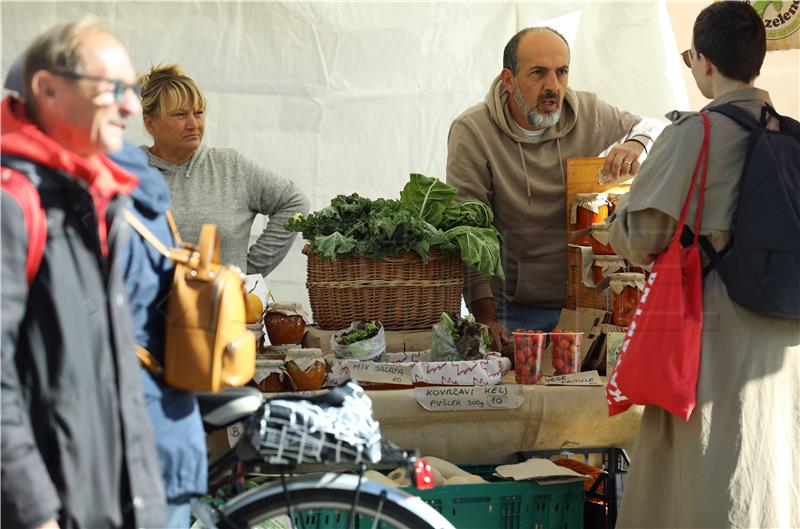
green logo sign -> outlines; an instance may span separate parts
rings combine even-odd
[[[766,31],[766,36],[768,40],[779,40],[787,37],[800,30],[800,0],[786,1],[760,0],[754,0],[751,4],[764,23]]]

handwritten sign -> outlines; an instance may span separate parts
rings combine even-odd
[[[417,402],[425,409],[431,411],[457,411],[503,409],[511,409],[518,408],[524,400],[521,385],[505,385],[491,386],[464,386],[442,387],[430,387],[416,388],[415,393]]]
[[[348,362],[346,366],[349,370],[350,377],[356,381],[378,383],[406,385],[412,385],[412,376],[413,365],[409,364],[399,364],[381,363],[362,361]]]
[[[546,376],[542,377],[541,383],[545,385],[583,386],[600,386],[603,384],[597,371],[591,371],[567,374],[562,375]]]

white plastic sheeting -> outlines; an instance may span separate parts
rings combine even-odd
[[[517,30],[534,25],[550,25],[564,34],[572,48],[570,86],[596,92],[600,97],[622,108],[656,118],[675,108],[689,108],[667,10],[663,2],[582,3],[578,2],[528,3],[131,2],[1,2],[3,73],[36,35],[56,23],[77,19],[89,12],[101,17],[127,46],[140,73],[153,64],[178,63],[198,82],[209,100],[205,138],[207,145],[233,147],[262,165],[295,181],[310,196],[313,210],[324,207],[335,194],[357,192],[368,197],[396,197],[412,171],[444,178],[447,136],[450,122],[467,107],[483,100],[492,80],[501,70],[503,46]],[[276,298],[308,302],[305,290],[305,261],[299,240],[284,262],[267,278]],[[138,143],[150,143],[140,120],[134,120],[128,137]]]

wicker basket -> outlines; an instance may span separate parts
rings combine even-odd
[[[323,258],[307,246],[303,251],[308,257],[307,289],[314,320],[322,329],[331,330],[342,329],[355,320],[379,320],[386,330],[406,330],[427,328],[438,322],[442,312],[459,312],[463,282],[462,262],[457,253],[450,254],[432,250],[427,264],[423,264],[418,255],[411,252],[378,260],[363,256],[339,256],[335,261]]]

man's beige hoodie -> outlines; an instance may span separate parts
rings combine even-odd
[[[566,302],[567,268],[567,240],[565,184],[565,162],[566,158],[598,156],[614,144],[633,138],[649,147],[663,126],[660,122],[646,119],[618,109],[598,99],[595,94],[567,89],[559,122],[538,137],[527,136],[513,121],[506,104],[508,96],[498,75],[484,102],[469,108],[452,122],[448,140],[447,183],[457,188],[459,201],[476,197],[490,205],[494,213],[494,224],[502,236],[502,261],[506,276],[504,284],[496,279],[491,283],[478,272],[468,271],[464,293],[466,304],[489,296],[542,308],[563,308]]]

